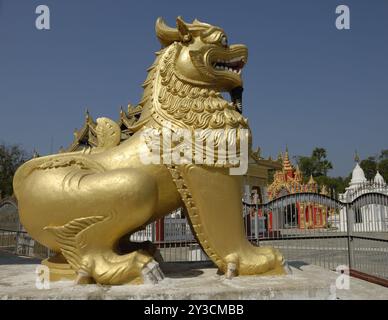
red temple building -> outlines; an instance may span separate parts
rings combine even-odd
[[[297,228],[301,229],[318,228],[327,228],[328,208],[324,205],[312,202],[296,202],[283,208],[282,212],[276,212],[277,219],[274,212],[269,212],[267,219],[267,230],[270,231],[285,228]],[[294,168],[289,159],[288,150],[281,156],[282,169],[275,172],[274,177],[274,181],[268,186],[267,190],[268,200],[271,201],[277,198],[287,195],[305,192],[318,193],[319,186],[311,175],[309,181],[305,184],[304,178],[298,167]],[[327,196],[327,189],[322,185],[320,193]]]

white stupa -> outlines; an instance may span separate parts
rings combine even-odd
[[[376,199],[376,193],[388,195],[388,189],[385,181],[381,174],[377,171],[376,175],[372,181],[368,181],[363,170],[359,164],[359,159],[356,153],[355,160],[356,164],[352,172],[352,177],[348,187],[346,189],[345,193],[339,195],[339,200],[345,203],[351,203],[360,196],[367,194],[374,194],[370,199]],[[352,220],[354,224],[353,229],[354,232],[377,232],[388,231],[388,207],[377,203],[371,203],[360,207],[356,207],[351,210],[351,214],[353,214]],[[344,206],[340,211],[339,219],[336,219],[332,222],[342,231],[347,231],[347,216],[349,213]]]
[[[344,202],[351,202],[353,197],[354,193],[355,190],[359,189],[369,181],[365,178],[365,174],[363,170],[359,164],[359,159],[357,153],[355,157],[356,164],[352,172],[352,177],[348,187],[345,189],[345,193],[339,195],[339,199]]]
[[[352,172],[352,178],[351,180],[348,188],[350,189],[354,189],[367,182],[363,169],[360,166],[358,162],[356,162],[356,166],[354,168]]]
[[[379,185],[381,186],[385,186],[386,184],[386,183],[383,177],[379,172],[378,170],[374,178],[374,183]]]

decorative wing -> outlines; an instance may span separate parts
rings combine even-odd
[[[96,119],[97,124],[96,129],[97,139],[98,143],[97,147],[105,149],[110,148],[116,146],[120,143],[121,137],[121,130],[118,124],[112,120],[105,117]]]

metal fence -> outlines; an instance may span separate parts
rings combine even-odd
[[[254,245],[270,245],[280,249],[288,260],[298,261],[302,263],[318,265],[328,269],[334,270],[341,265],[345,265],[352,269],[378,277],[388,279],[388,186],[368,182],[358,186],[343,195],[336,195],[333,191],[329,194],[311,193],[299,193],[289,194],[265,203],[251,203],[243,202],[243,216],[247,237]],[[140,231],[132,236],[132,240],[136,241],[151,240],[158,246],[165,261],[198,261],[209,260],[195,240],[182,211],[179,218],[169,217],[152,224],[144,231]],[[148,233],[148,238],[144,238],[144,232]]]
[[[244,211],[248,237],[258,244],[263,245],[271,245],[280,249],[288,260],[298,260],[304,263],[314,264],[333,270],[342,265],[346,265],[352,270],[358,271],[384,279],[388,279],[388,186],[368,182],[348,191],[339,197],[331,195],[314,193],[298,193],[286,195],[263,204],[244,204]]]
[[[373,183],[368,183],[348,191],[343,195],[338,196],[315,193],[297,193],[285,195],[276,199],[262,203],[243,202],[243,216],[247,238],[254,244],[263,246],[270,245],[280,249],[285,256],[287,260],[298,261],[302,263],[318,265],[328,269],[334,270],[340,265],[345,265],[355,270],[388,280],[388,187],[384,185],[377,185]],[[159,248],[161,255],[166,262],[185,261],[203,261],[208,259],[193,235],[189,224],[185,217],[184,209],[180,209],[168,216],[149,225],[143,230],[137,232],[131,236],[131,240],[138,242],[150,240]],[[34,241],[24,232],[0,230],[0,248],[19,254],[46,258],[50,253],[46,248]]]
[[[18,255],[23,256],[35,257],[40,258],[45,258],[49,257],[51,253],[49,249],[38,242],[34,240],[24,231],[19,231],[3,229],[0,229],[0,250],[1,250]]]

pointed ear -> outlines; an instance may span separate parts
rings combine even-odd
[[[176,20],[177,28],[181,36],[183,42],[187,42],[191,41],[192,37],[192,36],[186,24],[180,16],[178,16]]]

